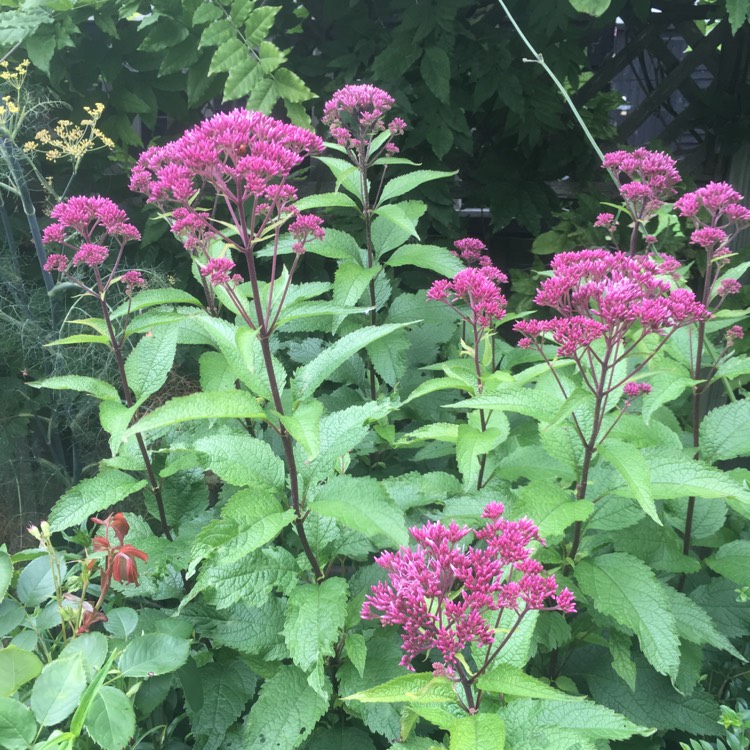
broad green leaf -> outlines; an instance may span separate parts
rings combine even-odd
[[[278,489],[283,489],[285,482],[285,470],[283,461],[274,452],[268,443],[246,434],[215,434],[198,439],[194,444],[194,448],[208,458],[207,466],[223,480],[233,485],[257,487],[258,483]]]
[[[383,486],[374,479],[366,477],[352,477],[344,475],[330,479],[318,492],[314,500],[309,507],[312,512],[319,515],[334,518],[342,524],[371,538],[386,540],[387,545],[395,547],[408,545],[408,535],[403,512],[389,500]]]
[[[581,13],[584,13],[591,16],[598,17],[604,14],[610,6],[611,0],[569,0],[574,9]]]
[[[13,566],[11,558],[5,549],[0,548],[0,602],[2,602],[7,592],[13,573]]]
[[[494,393],[464,400],[456,403],[446,405],[446,408],[459,409],[463,410],[468,409],[500,410],[524,414],[540,421],[549,422],[554,419],[559,407],[558,405],[542,398],[540,393],[531,388],[520,388],[513,386],[508,386],[498,390]]]
[[[441,276],[452,278],[460,271],[465,268],[464,264],[447,250],[438,246],[412,243],[400,246],[385,262],[385,265],[392,267],[412,266],[433,271]]]
[[[378,207],[373,213],[382,218],[390,222],[398,228],[409,234],[409,236],[419,240],[419,236],[416,230],[416,226],[417,222],[412,218],[413,214],[411,214],[399,204],[389,204]]]
[[[733,36],[743,26],[750,16],[750,2],[747,0],[727,0],[726,7]]]
[[[69,659],[59,659],[46,665],[36,680],[31,692],[30,705],[38,722],[43,726],[52,726],[59,723],[69,716],[76,708],[86,686],[86,679],[81,656],[77,656]]]
[[[234,67],[242,63],[248,56],[247,49],[241,41],[235,37],[230,37],[221,44],[215,52],[212,58],[208,73],[211,75],[222,72],[228,72]]]
[[[504,721],[500,716],[493,714],[476,714],[460,718],[453,722],[450,728],[450,750],[503,750],[505,746],[506,734]]]
[[[164,633],[150,633],[133,638],[129,643],[118,660],[118,667],[124,677],[146,678],[175,671],[187,661],[190,647],[189,641]]]
[[[42,663],[36,655],[11,644],[0,650],[0,696],[10,696],[22,686],[39,675],[42,670]]]
[[[410,217],[410,223],[406,228],[402,228],[384,217],[376,217],[372,224],[371,235],[376,257],[380,257],[384,254],[404,244],[412,236],[411,225],[416,226],[417,222],[426,211],[426,204],[420,201],[405,201],[399,203],[400,208]]]
[[[354,666],[361,677],[364,673],[367,651],[367,646],[363,635],[356,633],[349,633],[346,637],[344,644],[344,652]]]
[[[397,331],[385,338],[379,339],[373,342],[366,347],[367,354],[378,376],[393,389],[396,385],[404,375],[408,366],[408,352],[410,348],[410,342],[405,331]]]
[[[107,657],[108,647],[108,640],[101,632],[89,632],[78,635],[67,643],[60,653],[60,658],[71,658],[79,655],[82,659],[87,679],[91,680],[104,663]]]
[[[244,25],[244,37],[246,42],[249,47],[254,47],[259,46],[272,29],[275,17],[281,8],[280,6],[262,6],[253,9],[246,19]]]
[[[597,448],[598,454],[616,469],[625,480],[633,496],[646,514],[658,524],[662,525],[654,502],[650,479],[650,471],[639,449],[632,445],[623,441],[610,438]]]
[[[93,377],[73,375],[53,377],[38,381],[27,383],[28,386],[35,388],[44,388],[56,390],[71,390],[86,393],[105,401],[113,401],[120,402],[120,397],[118,392],[111,384]]]
[[[534,480],[517,490],[517,502],[513,502],[513,515],[524,515],[533,519],[538,526],[540,535],[549,541],[550,537],[558,539],[571,524],[585,521],[594,512],[594,504],[588,500],[576,500],[572,492],[561,488],[558,484],[542,480]]]
[[[323,698],[308,685],[305,674],[295,666],[282,666],[273,677],[265,681],[247,719],[244,741],[244,747],[251,748],[261,747],[276,748],[280,750],[294,750],[304,742],[328,708],[329,700]]]
[[[361,201],[361,188],[358,168],[350,162],[339,158],[321,156],[317,159],[329,168],[336,179],[336,191],[340,185],[359,201]]]
[[[0,697],[0,746],[6,750],[25,750],[32,745],[37,732],[37,725],[31,710],[19,701],[4,697]]]
[[[457,174],[457,171],[416,170],[394,178],[388,181],[383,189],[380,198],[380,204],[385,203],[414,189],[420,185],[430,181],[451,177]]]
[[[327,579],[319,584],[312,583],[302,584],[293,589],[287,602],[285,614],[284,637],[291,656],[294,663],[306,672],[316,669],[321,674],[323,670],[324,660],[334,655],[334,645],[338,640],[344,625],[347,610],[348,586],[344,579],[335,577]],[[321,695],[326,696],[323,686],[314,681],[310,683]]]
[[[104,750],[123,750],[129,743],[135,732],[136,726],[135,715],[131,701],[120,689],[107,685],[101,687],[94,697],[84,722],[84,726],[89,736]]]
[[[750,455],[750,400],[742,399],[715,408],[708,412],[702,419],[700,425],[700,448],[702,459],[711,462],[732,459],[737,457]]]
[[[91,516],[112,506],[138,491],[148,484],[145,480],[138,480],[123,472],[113,469],[105,469],[92,478],[83,480],[65,493],[52,508],[48,519],[53,531],[59,531],[82,524]]]
[[[680,661],[679,640],[675,618],[671,610],[669,601],[661,585],[650,568],[641,561],[625,553],[608,553],[591,560],[584,560],[576,565],[575,575],[582,592],[591,599],[595,609],[636,633],[645,656],[658,672],[676,678]]]
[[[506,664],[498,664],[478,679],[477,686],[481,689],[514,697],[544,699],[556,701],[571,701],[582,700],[577,696],[571,695],[558,690],[542,680],[526,674],[522,669]]]
[[[332,373],[352,356],[372,342],[384,337],[397,330],[406,327],[408,323],[401,324],[386,324],[378,326],[367,326],[354,331],[344,336],[322,352],[313,360],[299,369],[295,374],[292,386],[297,398],[301,400],[313,395],[315,391]]]
[[[202,307],[202,303],[196,298],[183,290],[171,287],[166,288],[150,289],[143,290],[134,295],[131,300],[126,301],[112,311],[110,318],[115,319],[125,316],[129,310],[131,314],[148,308],[160,305],[186,305]]]
[[[743,587],[750,586],[750,540],[737,540],[722,546],[719,550],[706,560],[708,566],[720,575],[731,580]]]
[[[50,557],[45,555],[28,563],[20,573],[16,587],[16,594],[19,601],[27,607],[33,607],[44,602],[55,594],[55,577],[52,570]],[[64,559],[59,556],[61,570],[64,570]]]
[[[193,733],[204,741],[200,746],[203,750],[217,750],[221,748],[227,730],[241,715],[246,704],[255,692],[257,679],[248,666],[238,659],[232,659],[226,662],[209,664],[199,669],[198,674],[203,695],[203,704],[198,711],[192,712],[191,721]]]
[[[319,401],[311,399],[298,404],[292,415],[285,415],[279,418],[286,429],[292,436],[304,449],[309,459],[315,458],[319,452],[320,440],[320,423],[324,410],[323,404]]]
[[[345,701],[355,700],[365,703],[398,703],[402,702],[431,703],[453,703],[457,702],[455,689],[450,680],[445,677],[434,676],[431,672],[406,674],[395,678],[384,684],[341,698]]]
[[[108,336],[92,334],[75,334],[70,336],[47,343],[44,345],[48,347],[69,345],[76,344],[81,344],[96,343],[108,346],[111,344]]]
[[[299,211],[305,211],[313,209],[337,207],[350,208],[358,209],[357,205],[350,197],[343,193],[339,192],[333,193],[321,193],[303,197],[295,205]]]
[[[151,395],[160,389],[165,383],[173,364],[176,352],[177,332],[176,327],[162,327],[157,329],[152,333],[144,335],[129,355],[125,363],[125,370],[130,388],[138,399]]]
[[[327,258],[339,260],[353,260],[361,264],[361,257],[358,242],[349,234],[339,230],[327,228],[325,236],[323,240],[315,240],[311,241],[306,244],[306,251]]]
[[[717,369],[714,379],[725,378],[730,380],[741,376],[750,375],[750,358],[743,356],[736,356],[722,362]]]
[[[535,628],[540,614],[538,610],[527,611],[520,621],[517,612],[510,610],[504,610],[497,631],[507,634],[513,631],[509,639],[495,659],[494,665],[505,664],[519,669],[523,669],[536,651]],[[484,663],[487,647],[472,646],[472,653],[476,663]]]
[[[343,261],[337,270],[334,278],[333,301],[335,305],[351,308],[356,305],[369,286],[371,282],[381,269],[377,263],[370,268],[364,268],[358,263],[351,261]],[[334,320],[332,326],[332,333],[336,333],[345,316],[337,316]]]
[[[459,425],[456,447],[456,457],[459,471],[466,487],[475,487],[480,471],[480,457],[487,454],[503,442],[508,437],[508,429],[503,430],[490,427],[483,431],[468,424]]]
[[[429,46],[425,51],[420,64],[420,71],[422,78],[431,92],[442,104],[447,105],[450,99],[451,65],[449,56],[445,49],[439,46]]]
[[[653,730],[637,725],[609,708],[587,700],[572,702],[520,699],[509,703],[501,712],[507,726],[509,746],[516,750],[537,750],[541,748],[564,748],[568,750],[585,747],[594,749],[591,743],[584,744],[583,740],[624,740],[636,734],[652,734]]]
[[[108,442],[111,453],[113,457],[117,456],[120,451],[123,442],[122,437],[130,424],[139,407],[137,403],[129,407],[118,401],[102,401],[99,405],[99,418],[102,429],[110,435]]]
[[[105,629],[117,638],[126,639],[135,631],[139,619],[138,614],[135,610],[127,607],[113,608],[107,612],[108,619],[104,624]]]
[[[189,421],[208,419],[264,419],[265,415],[256,398],[247,392],[238,390],[221,392],[200,392],[173,398],[163,405],[148,413],[125,432],[123,437],[124,441],[136,433],[143,433]]]
[[[370,734],[355,726],[348,726],[341,723],[331,727],[319,727],[310,738],[307,745],[305,745],[306,750],[376,750],[373,740]],[[416,750],[406,745],[399,743],[398,750]],[[435,746],[429,750],[437,750],[438,746]]]
[[[407,398],[402,401],[402,405],[421,397],[437,391],[458,389],[463,390],[469,390],[469,388],[464,380],[456,377],[440,377],[427,380],[419,385],[411,392]]]

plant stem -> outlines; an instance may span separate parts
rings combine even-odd
[[[374,249],[371,230],[372,222],[372,212],[367,183],[367,159],[365,151],[360,154],[359,164],[360,186],[362,199],[365,241],[366,245],[368,268],[372,269],[374,262]],[[369,294],[371,310],[369,316],[371,325],[377,325],[377,319],[375,285],[374,277],[369,281]],[[368,367],[370,386],[370,398],[374,401],[377,395],[376,386],[376,376],[373,364],[371,360]]]
[[[465,693],[466,699],[466,706],[471,713],[475,710],[476,706],[470,679],[460,662],[456,662],[456,671],[459,676],[460,681]]]
[[[167,520],[163,498],[161,492],[146,445],[141,433],[136,433],[135,438],[144,462],[150,487],[154,495],[164,536],[171,542],[173,538]],[[100,292],[98,296],[103,316],[107,329],[123,388],[125,402],[127,407],[131,407],[133,402],[119,340],[114,331],[105,297]],[[97,271],[97,280],[101,288],[101,282]]]

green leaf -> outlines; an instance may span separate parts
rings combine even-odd
[[[450,93],[451,69],[450,60],[447,53],[442,47],[433,46],[426,49],[420,63],[420,73],[428,88],[441,103],[445,104],[449,103]]]
[[[363,635],[356,633],[349,633],[346,637],[344,644],[344,652],[350,661],[354,666],[361,678],[364,673],[367,651],[367,646]]]
[[[129,355],[125,363],[125,370],[130,388],[139,399],[151,395],[160,389],[165,383],[173,364],[176,352],[177,332],[177,327],[163,327],[156,329],[153,333],[144,335]]]
[[[357,262],[343,261],[337,270],[334,278],[333,301],[336,306],[351,307],[356,304],[368,288],[371,282],[382,268],[376,264],[370,268],[364,268]],[[335,334],[345,316],[337,316],[332,325],[332,333]]]
[[[750,0],[726,0],[726,5],[728,16],[733,36],[741,28],[750,16]]]
[[[413,218],[413,214],[409,212],[400,204],[388,204],[381,206],[373,211],[374,214],[390,222],[398,228],[407,233],[409,236],[419,240],[419,236],[416,230],[417,221]]]
[[[213,56],[211,62],[208,72],[209,76],[222,72],[228,72],[238,65],[249,58],[247,49],[243,43],[235,37],[226,40],[218,47]]]
[[[219,392],[200,392],[173,398],[160,407],[150,412],[129,428],[123,435],[124,441],[136,433],[143,433],[189,421],[208,419],[264,419],[265,415],[256,398],[247,392],[238,390]]]
[[[676,679],[680,661],[679,640],[675,618],[670,609],[669,601],[661,585],[650,568],[641,561],[625,553],[610,553],[599,556],[592,561],[584,560],[576,565],[575,574],[582,592],[591,598],[595,609],[636,633],[645,656],[658,672]]]
[[[5,549],[0,549],[0,603],[4,599],[10,584],[13,572],[13,566],[11,558]]]
[[[117,638],[126,639],[135,631],[139,619],[138,614],[135,610],[127,607],[113,608],[107,612],[108,620],[103,624],[106,630]]]
[[[82,659],[78,656],[73,658],[56,660],[46,665],[35,682],[31,692],[30,705],[38,722],[43,726],[52,726],[59,723],[69,716],[76,708],[86,686],[86,682]]]
[[[92,478],[83,480],[65,493],[52,508],[48,520],[53,531],[59,531],[82,524],[91,516],[112,506],[138,491],[147,485],[146,480],[137,480],[131,476],[115,469],[105,469]]]
[[[118,667],[124,677],[146,678],[175,671],[187,661],[190,647],[189,641],[164,633],[150,633],[134,638],[127,646],[118,660]]]
[[[112,686],[105,686],[101,687],[94,697],[84,722],[84,726],[89,736],[101,747],[105,750],[123,750],[129,743],[135,732],[136,726],[135,714],[130,699],[120,690]]]
[[[418,170],[396,177],[388,181],[383,189],[380,199],[380,204],[385,203],[414,189],[420,185],[430,181],[451,177],[457,174],[457,170],[453,171]]]
[[[348,161],[339,158],[322,156],[317,159],[328,167],[336,179],[336,190],[341,186],[359,201],[361,201],[361,186],[357,167]]]
[[[338,640],[344,625],[347,610],[348,586],[343,578],[328,578],[320,584],[311,583],[298,585],[290,594],[285,610],[284,637],[293,662],[307,673],[315,668],[318,674],[310,684],[325,698],[324,684],[318,682],[319,675],[323,673],[324,660],[334,655],[334,645]]]
[[[199,669],[198,674],[203,694],[203,704],[199,710],[192,712],[191,719],[193,733],[204,741],[200,746],[203,750],[217,750],[221,748],[227,730],[241,715],[246,704],[255,692],[257,679],[248,666],[237,658],[227,662],[209,664]]]
[[[103,344],[109,346],[110,342],[109,337],[107,336],[91,334],[76,334],[69,336],[48,343],[44,345],[48,347],[65,345],[89,343],[94,343]]]
[[[357,352],[371,343],[409,325],[407,322],[402,324],[385,324],[378,326],[366,326],[344,336],[323,351],[309,363],[298,370],[295,374],[292,386],[297,398],[301,400],[313,395],[316,389],[339,367]]]
[[[468,424],[460,424],[458,431],[456,449],[456,456],[459,472],[466,488],[476,486],[480,468],[480,457],[487,454],[503,442],[508,437],[508,428],[501,430],[493,427],[489,427],[483,431]]]
[[[501,717],[493,714],[475,714],[454,720],[450,728],[450,750],[503,750],[505,746],[506,734],[504,721]]]
[[[403,245],[393,253],[384,264],[391,267],[400,267],[408,265],[433,271],[442,276],[452,278],[466,266],[446,249],[435,245],[426,245],[414,243]]]
[[[139,292],[133,296],[131,300],[126,301],[113,310],[110,315],[111,319],[117,319],[126,315],[130,312],[131,314],[151,307],[163,305],[186,305],[202,307],[202,302],[190,294],[180,289],[169,287],[166,288],[148,289]]]
[[[322,193],[306,196],[297,201],[295,205],[299,211],[305,211],[313,209],[338,207],[358,209],[358,207],[354,200],[345,194],[340,192]]]
[[[598,17],[604,14],[610,6],[611,0],[570,0],[570,3],[576,11],[587,14],[591,16]]]
[[[456,403],[445,405],[445,408],[499,410],[520,413],[538,420],[548,422],[553,420],[558,410],[558,405],[542,397],[533,388],[519,388],[515,386],[507,386],[494,393],[464,400]]]
[[[283,461],[274,452],[268,443],[246,434],[215,434],[201,438],[194,443],[195,449],[208,457],[208,467],[223,480],[237,486],[257,487],[259,484],[278,489],[283,489],[285,482],[285,469]]]
[[[0,746],[6,750],[25,750],[32,745],[37,732],[37,724],[30,709],[18,701],[3,697],[0,700]]]
[[[408,366],[408,358],[407,353],[411,347],[406,331],[397,331],[387,337],[373,342],[366,347],[367,354],[376,372],[381,379],[393,389],[397,383],[404,375]]]
[[[384,217],[376,217],[372,224],[371,231],[371,236],[376,256],[379,258],[384,254],[404,244],[412,235],[411,229],[426,211],[426,204],[420,201],[405,201],[398,204],[411,220],[405,230]]]
[[[708,566],[720,575],[731,580],[743,587],[750,586],[750,540],[737,540],[724,545],[714,554],[706,560]]]
[[[456,692],[449,678],[436,676],[431,673],[412,673],[399,676],[381,685],[341,698],[345,701],[355,700],[365,703],[390,703],[411,702],[428,704],[433,703],[457,703]]]
[[[384,488],[377,480],[367,477],[352,477],[344,475],[330,479],[318,492],[313,503],[308,507],[317,515],[334,518],[342,524],[371,538],[385,540],[388,546],[398,547],[408,545],[408,535],[403,512],[390,501]]]
[[[562,701],[572,701],[581,700],[579,696],[570,695],[554,688],[542,680],[526,674],[522,669],[506,664],[498,664],[479,679],[477,685],[480,689],[495,692],[514,697],[542,699]]]
[[[28,607],[33,607],[42,603],[55,594],[55,579],[52,571],[50,557],[45,554],[27,564],[20,574],[16,586],[16,594],[19,601]]]
[[[590,743],[583,744],[583,740],[624,740],[635,734],[650,734],[654,731],[633,723],[623,716],[604,706],[588,701],[567,702],[519,699],[511,702],[502,710],[508,732],[509,745],[515,750],[535,750],[541,747],[570,750],[595,747]]]
[[[11,644],[0,650],[0,696],[10,696],[14,693],[23,685],[38,676],[42,670],[42,664],[37,655],[19,648]]]
[[[307,738],[328,708],[329,700],[322,697],[308,685],[305,674],[295,666],[282,666],[275,675],[264,683],[247,719],[244,741],[244,747],[251,748],[259,747],[277,748],[281,750],[294,750]]]
[[[557,483],[540,480],[534,480],[517,490],[518,501],[513,504],[513,516],[525,515],[533,519],[538,526],[540,535],[547,540],[561,537],[565,530],[574,523],[586,521],[594,510],[594,504],[588,500],[576,500],[572,492],[561,488]]]
[[[105,401],[113,401],[120,402],[120,396],[116,389],[110,384],[104,381],[92,377],[73,375],[48,378],[40,381],[27,383],[28,386],[39,389],[44,388],[56,390],[71,390],[86,393]]]
[[[244,37],[249,47],[256,47],[264,40],[271,30],[273,26],[275,17],[281,8],[278,6],[262,6],[254,9],[248,16],[244,26]]]
[[[60,653],[60,658],[69,658],[81,655],[87,679],[91,680],[104,663],[107,657],[108,647],[108,640],[101,632],[89,632],[78,635],[67,643]]]
[[[662,525],[654,502],[649,469],[639,449],[632,445],[623,441],[610,438],[597,448],[597,453],[606,461],[614,467],[625,480],[633,496],[646,514],[654,520],[657,524]]]
[[[701,455],[704,460],[711,462],[730,459],[750,455],[750,400],[742,399],[715,408],[708,412],[702,419],[700,425],[700,445]]]

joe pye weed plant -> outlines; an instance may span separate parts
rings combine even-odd
[[[51,635],[76,653],[41,649],[46,662],[25,708],[29,681],[8,686],[0,704],[0,741],[15,747],[89,740],[108,750],[183,741],[197,748],[541,748],[600,750],[632,737],[629,747],[655,747],[670,729],[710,735],[718,730],[718,704],[708,690],[711,668],[726,656],[742,659],[730,640],[745,633],[747,614],[734,589],[745,584],[743,532],[749,497],[742,471],[725,472],[708,462],[747,454],[750,434],[708,414],[699,428],[698,457],[679,408],[676,417],[664,406],[700,386],[710,351],[713,377],[726,383],[727,408],[744,404],[732,379],[750,372],[729,346],[713,346],[725,330],[735,342],[742,313],[718,309],[743,269],[724,267],[729,233],[724,220],[693,215],[728,238],[712,248],[710,290],[699,300],[687,284],[687,270],[647,236],[645,253],[635,251],[678,179],[655,185],[624,168],[626,208],[634,220],[634,247],[561,253],[540,285],[535,304],[554,309],[554,317],[507,315],[507,278],[475,237],[456,240],[454,250],[419,242],[419,221],[427,207],[419,199],[403,198],[426,182],[454,173],[420,169],[397,152],[405,122],[390,117],[393,98],[370,85],[339,90],[323,110],[333,141],[249,110],[213,114],[173,142],[152,146],[140,156],[130,179],[188,254],[199,298],[184,290],[151,288],[129,260],[139,232],[107,197],[74,196],[53,210],[45,268],[75,287],[101,314],[78,322],[85,331],[55,343],[70,346],[108,346],[118,365],[116,385],[93,377],[57,377],[33,385],[88,393],[97,400],[110,455],[51,509],[43,544],[58,550],[27,562],[36,552],[0,553],[5,591],[0,622],[15,642],[0,653],[28,660],[36,647],[28,637],[46,611]],[[136,720],[106,742],[77,713],[75,704],[56,706],[53,723],[34,705],[45,670],[61,694],[72,669],[81,694],[132,697]],[[103,529],[93,542],[101,577],[97,592],[86,582],[86,565],[70,581],[80,611],[74,634],[61,614],[70,605],[41,583],[38,595],[28,597],[28,570],[76,571],[69,552],[94,516]],[[314,159],[332,171],[333,192],[299,197],[300,176]],[[164,387],[176,367],[192,375],[191,392],[168,399]],[[311,254],[329,260],[328,270],[316,281],[302,275]],[[80,639],[97,640],[103,661],[90,671]],[[521,346],[504,340],[499,327],[515,318]],[[334,227],[339,211],[361,227],[352,235]]]

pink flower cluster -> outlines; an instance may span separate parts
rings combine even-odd
[[[236,283],[242,283],[242,277],[238,274],[231,273],[235,267],[235,263],[230,258],[222,257],[210,259],[206,265],[200,268],[200,273],[202,277],[207,277],[213,286],[228,284],[230,281]]]
[[[328,126],[331,134],[338,144],[353,152],[365,155],[372,139],[387,127],[392,136],[403,134],[407,124],[400,118],[395,118],[386,126],[385,115],[393,106],[394,100],[388,93],[372,85],[349,85],[335,92],[329,101],[325,104],[322,122]],[[386,151],[393,154],[398,152],[398,148],[392,142],[388,142],[385,147]]]
[[[306,215],[298,215],[289,227],[289,232],[296,241],[293,243],[292,248],[295,253],[302,254],[305,252],[305,244],[311,237],[320,240],[324,239],[325,231],[322,226],[323,222],[321,218],[311,214]]]
[[[630,181],[620,185],[620,192],[625,201],[630,204],[638,218],[643,219],[653,214],[666,198],[674,194],[674,187],[681,179],[674,160],[664,152],[655,152],[641,147],[631,152],[621,150],[606,154],[603,161],[603,167],[616,173],[626,175]]]
[[[215,216],[216,211],[208,212],[200,209],[201,199],[218,200],[242,235],[236,245],[244,252],[248,251],[265,228],[297,215],[292,205],[297,198],[296,189],[285,183],[291,172],[311,154],[322,152],[324,145],[322,139],[308,130],[282,122],[258,112],[237,109],[217,114],[184,133],[182,137],[162,146],[154,146],[142,153],[131,174],[130,189],[146,194],[148,201],[173,212],[173,231],[191,252],[204,248],[207,240],[223,235],[226,224]],[[249,201],[253,210],[247,218],[240,217]]]
[[[543,543],[538,534],[538,529],[528,518],[512,521],[501,518],[505,507],[500,503],[490,503],[484,510],[485,525],[480,529],[434,522],[410,529],[410,534],[418,542],[415,549],[403,547],[397,552],[383,552],[375,561],[388,573],[389,581],[376,584],[363,603],[361,615],[364,619],[380,619],[382,625],[401,625],[404,653],[401,664],[410,668],[411,662],[418,654],[437,649],[447,664],[457,664],[457,655],[471,643],[488,646],[494,643],[500,617],[504,611],[512,611],[522,618],[529,610],[558,610],[569,613],[575,612],[574,596],[567,588],[559,591],[554,576],[544,576],[542,566],[531,558],[531,542]],[[469,535],[474,535],[475,543],[461,546],[461,541]]]
[[[85,242],[98,242],[108,245],[112,242],[123,244],[129,240],[140,240],[140,232],[128,222],[126,213],[109,199],[98,196],[74,196],[56,205],[52,210],[51,217],[56,221],[44,229],[43,240],[45,244],[50,243],[67,244],[72,235],[77,235]]]
[[[473,238],[466,238],[455,243],[457,250],[454,254],[468,263],[478,263],[477,267],[470,267],[458,272],[452,280],[444,279],[435,281],[427,292],[428,300],[443,302],[456,311],[462,320],[478,330],[487,328],[504,317],[508,303],[500,290],[499,285],[508,282],[507,276],[494,266],[489,256],[483,254],[487,247],[481,241]],[[470,309],[470,315],[466,315],[459,306],[462,302]]]
[[[676,328],[708,318],[709,313],[690,290],[672,287],[662,274],[675,271],[675,262],[667,262],[667,268],[646,256],[630,256],[621,252],[613,253],[600,249],[556,254],[551,264],[553,275],[542,283],[534,300],[536,304],[551,307],[561,315],[550,320],[530,320],[518,322],[514,328],[526,337],[520,342],[520,346],[540,345],[539,338],[548,333],[559,346],[558,354],[573,357],[577,349],[588,346],[598,338],[604,338],[608,345],[615,345],[636,322],[641,325],[643,334],[654,333],[666,335]]]
[[[649,394],[652,390],[651,384],[645,383],[640,383],[632,381],[624,384],[623,391],[624,395],[630,400],[634,399],[642,395]]]

